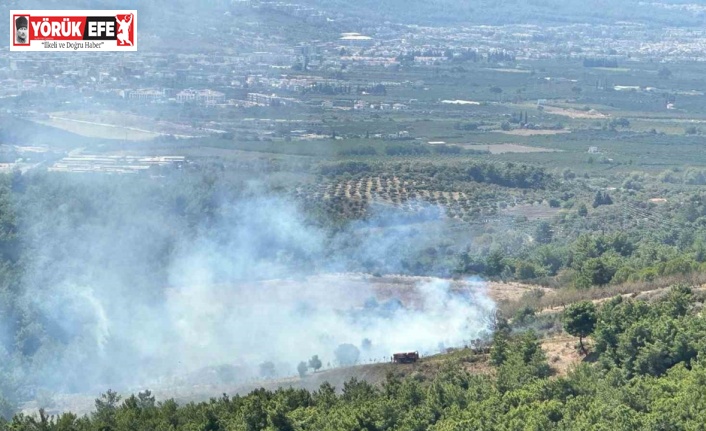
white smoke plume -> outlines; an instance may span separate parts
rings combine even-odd
[[[275,361],[278,375],[293,375],[299,362],[318,354],[324,363],[336,364],[335,349],[344,342],[360,348],[360,362],[387,360],[393,352],[416,350],[423,354],[435,353],[442,347],[461,346],[488,333],[488,317],[496,307],[479,279],[464,283],[422,277],[393,289],[385,279],[364,275],[331,275],[330,270],[345,271],[350,262],[363,259],[382,261],[384,268],[394,272],[406,252],[432,244],[438,233],[402,227],[380,227],[380,220],[394,221],[387,213],[333,235],[311,225],[292,201],[259,192],[219,206],[215,215],[185,235],[187,225],[165,221],[162,208],[149,201],[149,194],[128,199],[126,193],[106,198],[96,216],[89,219],[75,218],[70,208],[59,208],[48,218],[40,204],[25,214],[29,221],[26,234],[33,251],[24,279],[27,299],[44,315],[47,336],[34,355],[33,365],[27,371],[37,386],[57,391],[102,391],[187,374],[204,367],[226,364],[237,366],[244,376],[255,376],[260,362]],[[166,262],[154,257],[168,255]]]

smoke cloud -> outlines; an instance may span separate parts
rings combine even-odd
[[[298,363],[318,354],[324,364],[337,365],[336,347],[347,342],[360,348],[360,362],[388,360],[392,352],[416,350],[423,354],[436,353],[440,348],[463,345],[488,333],[489,316],[495,307],[480,279],[460,283],[432,278],[376,277],[360,274],[339,274],[355,267],[351,264],[369,260],[388,273],[396,273],[411,256],[438,239],[439,231],[404,224],[405,215],[389,209],[334,233],[312,225],[295,203],[288,198],[256,188],[218,203],[210,216],[191,223],[173,215],[171,206],[155,198],[154,189],[131,190],[113,186],[110,194],[92,195],[106,184],[90,185],[86,180],[64,177],[54,192],[42,190],[41,196],[55,196],[79,187],[91,190],[83,196],[61,198],[66,203],[55,208],[53,199],[34,196],[32,205],[22,205],[22,234],[28,252],[22,281],[28,300],[43,320],[44,334],[30,350],[34,350],[32,363],[23,370],[34,385],[57,391],[101,391],[186,375],[205,367],[227,364],[236,367],[239,379],[256,376],[261,362],[274,361],[277,375],[294,375]],[[422,215],[431,222],[439,218],[439,213]]]

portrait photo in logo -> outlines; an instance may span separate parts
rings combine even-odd
[[[15,19],[15,38],[14,43],[17,45],[24,45],[29,44],[29,30],[28,32],[29,24],[29,16],[16,16]]]

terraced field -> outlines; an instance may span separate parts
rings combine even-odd
[[[351,180],[336,182],[328,182],[308,187],[302,187],[298,190],[298,194],[306,199],[329,201],[339,203],[360,215],[367,211],[367,204],[375,202],[393,205],[403,210],[415,212],[436,207],[443,211],[447,217],[468,221],[473,217],[480,215],[493,215],[497,212],[495,207],[487,202],[481,203],[471,191],[442,191],[429,188],[428,182],[422,181],[404,180],[397,176],[369,176],[356,180]]]

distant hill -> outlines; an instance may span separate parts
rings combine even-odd
[[[220,48],[225,43],[239,43],[242,38],[238,38],[240,29],[265,37],[276,36],[297,42],[334,37],[338,32],[349,30],[351,26],[382,25],[386,22],[402,24],[437,25],[480,24],[495,25],[512,24],[544,24],[551,25],[575,23],[611,24],[622,21],[638,22],[653,26],[676,26],[703,27],[706,23],[706,0],[666,0],[658,1],[628,0],[502,0],[357,0],[293,0],[285,3],[305,6],[325,12],[332,20],[312,20],[305,16],[296,16],[268,7],[254,8],[250,5],[274,4],[260,0],[246,2],[230,0],[195,1],[137,0],[120,4],[106,0],[12,0],[0,4],[0,13],[6,16],[11,9],[105,9],[126,8],[138,10],[140,31],[144,34],[156,35],[164,41],[179,41],[173,46],[166,46],[173,49],[193,47],[199,51],[204,41]],[[0,20],[0,45],[8,45],[8,20]]]
[[[703,0],[690,2],[675,0],[660,1],[622,0],[595,0],[591,1],[577,0],[478,0],[474,1],[458,0],[357,0],[353,2],[346,0],[299,0],[303,4],[314,5],[327,10],[353,15],[373,21],[389,21],[399,23],[411,23],[431,25],[445,25],[463,23],[500,25],[504,24],[529,23],[537,24],[548,23],[611,23],[618,21],[628,21],[659,25],[690,26],[703,25],[706,21],[704,14],[693,10],[683,10],[669,7],[676,4],[706,4]],[[658,3],[664,6],[653,6]]]

